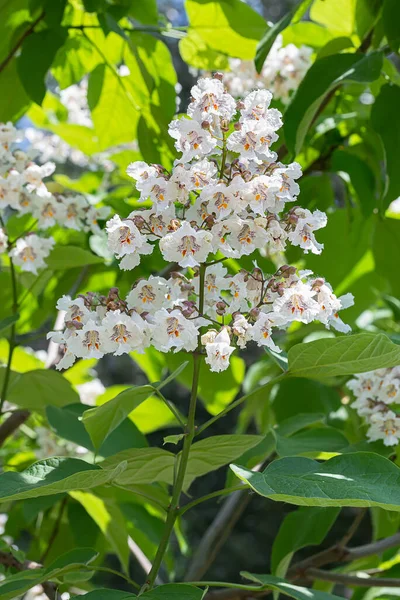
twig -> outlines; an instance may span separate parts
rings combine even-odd
[[[44,18],[45,14],[43,11],[37,18],[37,19],[32,22],[28,28],[19,39],[15,44],[9,53],[6,57],[0,64],[0,72],[2,72],[13,58],[15,54],[21,46],[26,38],[31,34],[38,23]]]
[[[180,510],[180,514],[181,516],[186,512],[195,506],[208,500],[217,497],[230,494],[237,491],[242,491],[243,484],[230,488],[225,488],[208,494],[200,497],[190,502],[184,506]]]
[[[68,500],[68,496],[65,496],[61,502],[58,514],[54,524],[54,526],[50,536],[46,547],[40,558],[40,563],[44,563],[51,549],[58,534],[62,520],[64,510]]]
[[[368,510],[367,508],[362,508],[358,510],[353,522],[349,528],[347,532],[343,537],[339,543],[339,546],[346,547],[353,537],[357,531],[362,521]]]
[[[30,416],[30,411],[21,409],[12,413],[0,426],[0,447],[3,445],[4,441],[14,433]]]
[[[1,394],[0,401],[0,414],[6,401],[11,374],[11,367],[13,355],[16,344],[16,324],[14,320],[11,326],[11,330],[9,340],[9,349],[7,362]],[[13,259],[9,256],[10,264],[11,285],[12,291],[12,312],[13,316],[16,316],[18,312],[18,297],[16,275]]]
[[[338,583],[348,586],[368,587],[369,588],[374,586],[385,587],[400,587],[400,578],[370,577],[363,577],[338,573],[315,568],[308,569],[306,574],[308,578]]]

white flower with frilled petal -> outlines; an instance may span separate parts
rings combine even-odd
[[[269,109],[269,106],[272,99],[272,93],[264,88],[263,90],[255,90],[246,95],[243,100],[244,107],[240,110],[241,120],[258,120],[267,118],[270,110],[273,110],[273,115],[276,114],[276,118],[280,120],[281,113],[275,109]]]
[[[155,212],[159,214],[168,209],[174,198],[174,195],[169,181],[163,176],[149,178],[143,186],[141,194],[141,200],[145,200],[149,199],[152,201]]]
[[[56,306],[57,310],[61,311],[65,311],[65,315],[64,319],[66,322],[71,321],[77,324],[83,324],[87,322],[91,317],[92,312],[85,306],[84,298],[79,297],[73,300],[67,295],[63,295],[58,301]]]
[[[277,140],[278,136],[268,122],[264,120],[257,121],[247,120],[241,124],[241,129],[230,134],[227,140],[227,149],[240,153],[242,156],[252,160],[266,160],[271,162],[276,160],[277,154],[269,149],[271,144]]]
[[[82,229],[82,221],[85,217],[86,211],[88,204],[86,200],[83,196],[78,195],[71,197],[60,197],[60,200],[65,208],[66,212],[66,217],[63,225],[68,228],[73,229],[78,231]]]
[[[140,255],[145,254],[151,254],[153,250],[153,246],[148,243],[146,237],[142,235],[131,219],[122,220],[118,215],[116,215],[107,222],[106,230],[108,234],[108,245],[110,250],[115,253],[117,258],[122,258],[120,265],[120,269],[127,270],[132,269],[140,263]]]
[[[96,234],[102,231],[98,223],[99,220],[105,220],[109,215],[111,209],[107,206],[99,206],[101,207],[90,206],[86,211],[85,215],[85,219],[87,226],[92,233]]]
[[[205,158],[190,165],[189,170],[190,179],[191,185],[190,189],[195,191],[199,191],[211,183],[215,183],[216,181],[215,177],[217,174],[217,168],[214,162],[211,162]]]
[[[23,176],[17,171],[15,169],[11,169],[8,174],[7,178],[0,177],[0,208],[5,208],[8,206],[15,209],[15,210],[19,210],[19,204],[20,194],[22,189],[22,185],[24,180]]]
[[[212,235],[209,231],[199,230],[195,230],[187,221],[183,221],[180,227],[160,240],[160,249],[165,260],[171,262],[176,262],[183,267],[194,267],[206,261],[208,255],[212,250]]]
[[[318,210],[317,210],[312,213],[307,209],[295,208],[295,214],[298,219],[294,231],[290,232],[288,236],[289,241],[295,246],[299,246],[304,249],[306,253],[310,251],[314,254],[321,254],[324,245],[317,242],[314,235],[314,231],[326,226],[327,222],[326,214]]]
[[[236,205],[236,199],[233,194],[229,189],[229,187],[223,181],[218,183],[209,185],[203,189],[198,200],[207,203],[207,210],[211,213],[215,214],[216,219],[220,220],[228,216],[234,212]]]
[[[331,326],[338,331],[342,333],[348,333],[351,331],[351,327],[347,324],[343,322],[338,313],[338,311],[334,311],[330,317],[327,324],[327,327]],[[340,304],[340,310],[348,308],[354,305],[354,296],[350,293],[338,297]]]
[[[212,228],[214,249],[219,249],[227,256],[238,258],[244,255],[249,255],[266,244],[267,240],[266,228],[267,222],[263,217],[257,217],[254,219],[243,219],[235,215],[222,222],[222,228],[218,223]]]
[[[136,180],[136,187],[138,191],[142,191],[148,180],[157,177],[158,172],[156,168],[147,164],[143,161],[137,161],[129,164],[126,170],[127,174],[131,177]]]
[[[312,290],[310,286],[299,281],[292,286],[284,290],[282,295],[275,300],[272,306],[272,310],[283,318],[284,322],[289,323],[293,321],[299,321],[305,323],[309,323],[318,318],[320,311],[320,305],[315,299],[316,292]]]
[[[83,325],[82,329],[76,331],[75,335],[71,336],[67,341],[68,350],[78,357],[83,358],[101,358],[104,354],[103,341],[105,331],[103,326],[98,324],[95,320],[91,319]]]
[[[229,312],[232,313],[239,311],[239,312],[243,312],[247,311],[249,307],[248,300],[248,292],[246,283],[241,273],[239,273],[231,277],[227,278],[228,288],[231,295],[231,298],[229,302]]]
[[[149,345],[149,325],[134,311],[130,317],[119,310],[114,311],[109,311],[102,322],[103,329],[102,342],[102,347],[105,352],[113,353],[116,356],[133,351],[143,353],[145,348]]]
[[[367,436],[371,442],[382,439],[385,446],[392,446],[398,444],[400,436],[400,418],[392,411],[373,413],[370,418],[371,426],[367,432]]]
[[[33,202],[32,211],[32,215],[38,220],[38,224],[41,229],[46,229],[53,226],[57,223],[64,223],[66,217],[67,211],[66,207],[53,196],[51,195],[44,197],[37,196]]]
[[[152,343],[158,351],[167,352],[172,349],[176,352],[180,350],[193,351],[196,349],[198,340],[198,327],[193,320],[189,320],[183,316],[180,310],[176,309],[168,312],[164,307],[155,313],[151,325],[151,335]]]
[[[126,299],[129,309],[132,309],[139,313],[147,312],[153,314],[163,307],[167,307],[171,302],[171,291],[169,283],[167,280],[161,277],[151,276],[147,279],[139,280],[133,289],[129,293]]]
[[[176,149],[182,153],[182,161],[187,163],[196,157],[201,157],[206,155],[213,151],[216,147],[217,141],[207,130],[203,129],[197,121],[190,119],[183,118],[181,119],[172,121],[169,126],[169,134],[176,140],[175,145]]]
[[[268,220],[268,223],[266,231],[267,235],[267,242],[269,249],[271,253],[278,252],[283,252],[286,247],[286,242],[288,235],[284,228],[281,225],[279,221],[273,218]]]
[[[229,366],[230,356],[235,349],[234,347],[230,345],[230,337],[228,331],[224,328],[218,333],[212,341],[205,344],[206,354],[205,362],[210,366],[210,371],[215,372],[220,372],[226,370]]]
[[[24,180],[28,187],[29,191],[35,190],[39,196],[44,195],[45,197],[48,193],[47,189],[43,182],[43,178],[50,176],[54,172],[56,167],[54,163],[49,162],[40,166],[34,163],[30,163],[23,172]]]
[[[30,235],[26,237],[17,239],[15,247],[11,250],[9,254],[13,259],[15,264],[21,268],[21,270],[31,272],[37,275],[37,270],[46,266],[44,259],[48,256],[55,243],[53,238],[42,238],[35,235]]]
[[[1,227],[0,229],[0,254],[2,254],[6,252],[8,247],[8,237],[4,230]]]
[[[236,314],[233,321],[232,327],[232,331],[237,338],[237,343],[238,347],[244,349],[246,346],[248,341],[252,340],[252,326],[242,314]]]
[[[282,315],[272,312],[260,312],[256,321],[252,328],[252,338],[258,345],[267,347],[276,352],[280,353],[281,349],[276,345],[272,338],[272,331],[273,327],[279,327],[285,324],[285,319],[280,316]]]
[[[234,99],[230,94],[226,92],[223,84],[220,80],[213,78],[203,78],[198,80],[197,84],[191,88],[191,95],[193,99],[189,106],[187,111],[188,115],[200,123],[204,121],[212,123],[217,122],[217,119],[221,118],[228,121],[233,117],[236,112],[236,103]]]
[[[0,144],[7,149],[11,144],[17,140],[17,130],[11,122],[5,123],[0,123]]]

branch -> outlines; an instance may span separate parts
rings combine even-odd
[[[14,433],[22,424],[26,422],[30,415],[30,411],[21,409],[14,412],[0,425],[0,447],[3,445],[4,441]]]
[[[5,566],[7,568],[13,568],[21,572],[27,570],[33,570],[42,568],[41,564],[31,561],[27,560],[22,563],[15,558],[11,553],[0,551],[0,564]],[[49,599],[50,600],[59,600],[60,597],[57,591],[57,586],[50,582],[45,582],[41,584],[44,592]]]
[[[45,14],[46,13],[42,12],[37,19],[32,22],[28,28],[15,44],[9,53],[6,57],[0,64],[0,72],[2,72],[7,66],[14,56],[15,54],[22,45],[25,39],[32,33],[33,33],[34,29],[39,22],[44,18]]]
[[[315,568],[310,568],[307,572],[307,577],[335,583],[339,583],[346,586],[371,587],[377,586],[382,587],[400,587],[400,578],[370,577],[363,577],[332,572]]]

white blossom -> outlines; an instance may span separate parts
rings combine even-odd
[[[206,260],[208,255],[212,250],[212,234],[208,231],[200,230],[196,230],[185,220],[177,230],[167,235],[160,240],[160,249],[165,260],[172,262],[176,262],[183,267],[192,267],[197,266]]]
[[[28,271],[37,274],[38,269],[46,267],[46,264],[44,260],[49,254],[55,243],[53,238],[41,238],[34,234],[26,237],[17,239],[15,247],[8,253],[13,259],[15,264],[20,267],[24,271]]]
[[[102,322],[103,331],[102,342],[102,348],[104,352],[111,352],[116,356],[133,351],[143,353],[145,348],[149,345],[149,326],[135,311],[129,316],[123,313],[119,310],[114,311],[109,311]]]
[[[104,338],[105,330],[103,326],[96,323],[96,321],[91,318],[83,325],[82,329],[76,331],[74,335],[67,339],[68,350],[78,357],[83,358],[101,358],[104,354],[103,342]]]
[[[131,219],[122,220],[116,215],[107,222],[106,230],[108,234],[108,245],[110,250],[116,254],[117,258],[122,258],[120,268],[124,270],[130,270],[137,266],[140,262],[140,257],[142,254],[146,255],[151,254],[153,250],[153,246],[148,243],[145,236],[141,234]]]
[[[8,237],[4,230],[5,229],[0,228],[0,254],[2,254],[6,252],[8,247]]]
[[[212,372],[220,372],[227,369],[229,366],[230,356],[235,349],[234,347],[230,345],[230,337],[226,328],[223,328],[215,337],[212,342],[205,343],[206,355],[205,362],[209,365]]]
[[[169,302],[171,301],[171,290],[168,281],[161,277],[151,276],[147,279],[139,280],[133,289],[129,293],[126,299],[128,308],[134,310],[138,313],[147,312],[153,314],[163,307],[167,307]]]
[[[176,309],[169,312],[164,307],[155,313],[151,325],[151,336],[152,342],[155,348],[163,352],[167,352],[172,349],[176,352],[180,350],[193,351],[197,348],[198,327],[193,321],[188,319],[183,316],[180,310]]]
[[[387,446],[397,445],[400,437],[400,418],[392,411],[388,411],[384,413],[373,413],[370,418],[371,425],[367,433],[369,441],[383,440],[384,445]]]
[[[214,150],[217,144],[217,140],[206,130],[202,128],[198,122],[194,120],[182,118],[182,119],[172,121],[169,127],[169,134],[176,140],[175,145],[176,149],[182,153],[182,161],[187,163],[196,157],[201,157],[209,153]]]

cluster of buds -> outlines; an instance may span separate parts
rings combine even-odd
[[[369,441],[383,440],[384,445],[388,446],[397,445],[400,437],[400,419],[396,410],[400,402],[400,367],[381,369],[356,375],[346,384],[356,398],[352,405],[365,420],[369,427],[367,434]]]

